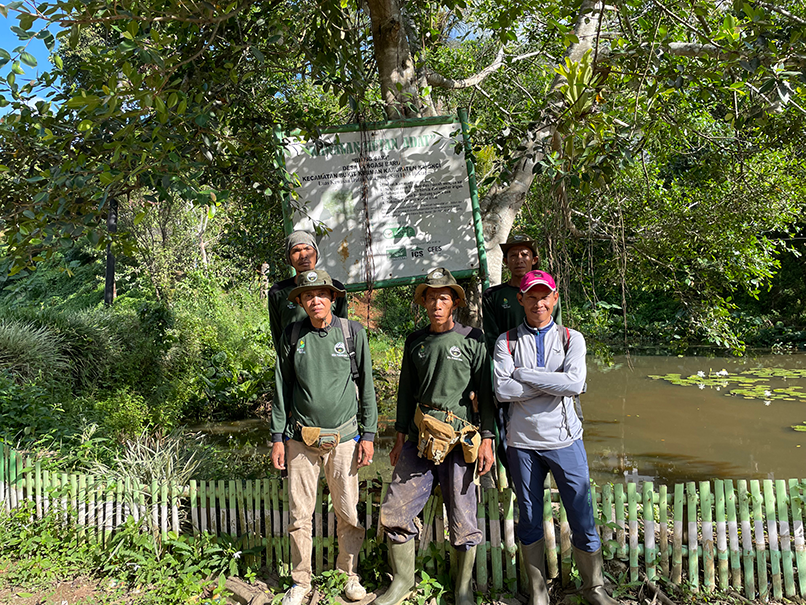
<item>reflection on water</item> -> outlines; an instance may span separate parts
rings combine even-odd
[[[791,425],[806,423],[806,406],[800,401],[766,401],[724,395],[724,389],[675,386],[663,381],[649,379],[649,375],[679,373],[684,376],[724,369],[732,373],[756,367],[806,368],[806,355],[766,356],[749,359],[652,357],[617,358],[614,368],[589,367],[587,392],[583,397],[585,440],[592,477],[600,483],[626,477],[637,480],[649,479],[668,484],[717,478],[789,478],[806,476],[806,433],[792,430]],[[215,441],[239,447],[246,443],[262,452],[270,452],[270,434],[266,421],[251,420],[193,427],[211,436]],[[388,455],[394,442],[394,430],[388,425],[376,438],[375,464],[362,470],[361,477],[391,476]],[[772,381],[771,388],[799,386],[806,388],[806,378]]]

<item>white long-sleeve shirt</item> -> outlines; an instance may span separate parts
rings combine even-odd
[[[582,438],[583,429],[574,407],[574,397],[583,391],[586,378],[586,344],[582,334],[574,330],[569,330],[568,350],[566,355],[558,329],[551,329],[544,336],[544,367],[537,367],[537,349],[534,330],[524,322],[517,329],[517,339],[507,343],[507,333],[500,335],[496,341],[494,353],[494,390],[499,401],[510,402],[507,441],[508,446],[524,449],[545,450],[560,449],[571,445],[573,441]]]

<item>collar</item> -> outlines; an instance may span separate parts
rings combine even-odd
[[[523,323],[527,330],[534,334],[538,334],[545,335],[549,330],[553,328],[555,324],[553,318],[552,318],[548,324],[542,328],[535,328],[529,325],[525,319]]]

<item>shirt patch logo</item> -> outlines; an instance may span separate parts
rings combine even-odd
[[[461,351],[458,346],[452,346],[449,350],[450,357],[453,359],[460,359],[461,357]]]
[[[418,355],[420,359],[424,359],[426,356],[426,354],[425,347],[422,346],[419,348]]]
[[[287,308],[289,309],[293,309],[297,307],[296,303],[289,301],[287,304]]]
[[[334,351],[338,354],[344,354],[346,350],[345,344],[342,342],[337,342],[334,347]]]
[[[305,342],[304,338],[303,338],[298,341],[297,348],[297,353],[300,354],[304,354],[306,353],[305,348]]]
[[[317,278],[317,273],[313,271],[306,273],[306,277],[307,281],[311,282],[315,282]]]
[[[502,304],[501,303],[501,308],[508,309],[510,308],[510,303],[509,305],[508,299],[504,298]]]

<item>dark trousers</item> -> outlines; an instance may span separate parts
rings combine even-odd
[[[431,494],[435,479],[439,483],[447,511],[451,545],[460,550],[466,550],[481,543],[482,535],[477,525],[477,493],[474,478],[475,463],[465,463],[461,446],[455,447],[443,462],[438,465],[424,458],[419,458],[415,443],[406,441],[394,470],[391,484],[381,508],[380,522],[393,543],[405,543],[418,535],[419,531],[414,520],[424,508]]]
[[[579,439],[569,446],[558,450],[533,450],[521,449],[510,446],[507,450],[511,475],[519,506],[519,519],[516,532],[522,544],[529,545],[543,538],[543,504],[544,482],[549,470],[553,474],[567,515],[572,534],[572,543],[577,549],[587,552],[596,552],[602,545],[596,528],[592,505],[588,464],[583,442]]]

